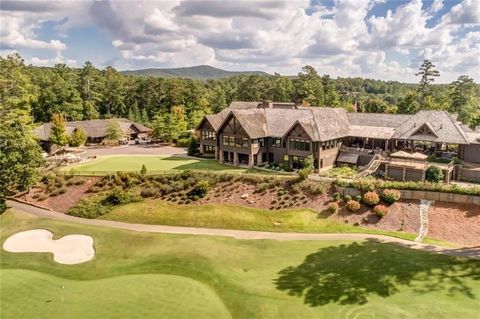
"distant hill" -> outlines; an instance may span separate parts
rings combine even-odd
[[[121,73],[128,75],[148,76],[153,77],[163,77],[168,78],[177,77],[203,80],[210,79],[217,79],[229,77],[236,75],[242,74],[246,74],[269,75],[268,73],[260,71],[228,71],[207,65],[201,65],[199,66],[188,67],[174,68],[152,68],[136,70],[121,71]]]

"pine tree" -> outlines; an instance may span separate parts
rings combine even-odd
[[[107,139],[113,141],[117,141],[123,138],[124,136],[124,134],[119,124],[116,120],[110,120],[107,127],[106,134]]]
[[[440,75],[439,71],[435,69],[436,66],[430,61],[425,59],[419,69],[419,72],[414,75],[421,77],[418,89],[420,104],[423,106],[427,97],[427,96],[431,96],[431,89],[430,85],[435,81],[435,77],[439,77]]]
[[[469,123],[478,115],[480,106],[479,101],[475,95],[475,83],[473,79],[466,75],[461,75],[457,80],[451,83],[450,87],[450,91],[451,105],[449,111],[453,113],[458,113],[459,117],[459,120],[465,123]]]
[[[54,113],[52,116],[51,126],[49,139],[51,143],[59,146],[63,146],[67,145],[68,141],[68,136],[66,130],[66,122],[63,116],[59,113]]]

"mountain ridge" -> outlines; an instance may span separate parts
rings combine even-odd
[[[270,75],[271,74],[261,71],[229,71],[207,65],[198,65],[198,66],[171,68],[151,68],[121,71],[120,73],[127,75],[132,75],[152,77],[161,77],[170,78],[177,77],[195,79],[203,80],[214,79],[220,79],[242,74]]]

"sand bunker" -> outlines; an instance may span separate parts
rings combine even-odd
[[[95,253],[93,245],[93,239],[91,236],[83,235],[71,235],[65,236],[57,240],[53,240],[53,235],[50,231],[41,229],[18,232],[6,239],[3,245],[4,250],[11,252],[34,252],[53,253],[55,261],[62,264],[76,264],[88,261],[94,257]]]

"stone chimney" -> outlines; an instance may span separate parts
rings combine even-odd
[[[262,100],[261,107],[265,109],[268,108],[273,108],[273,101],[269,100],[264,100],[263,102]]]

